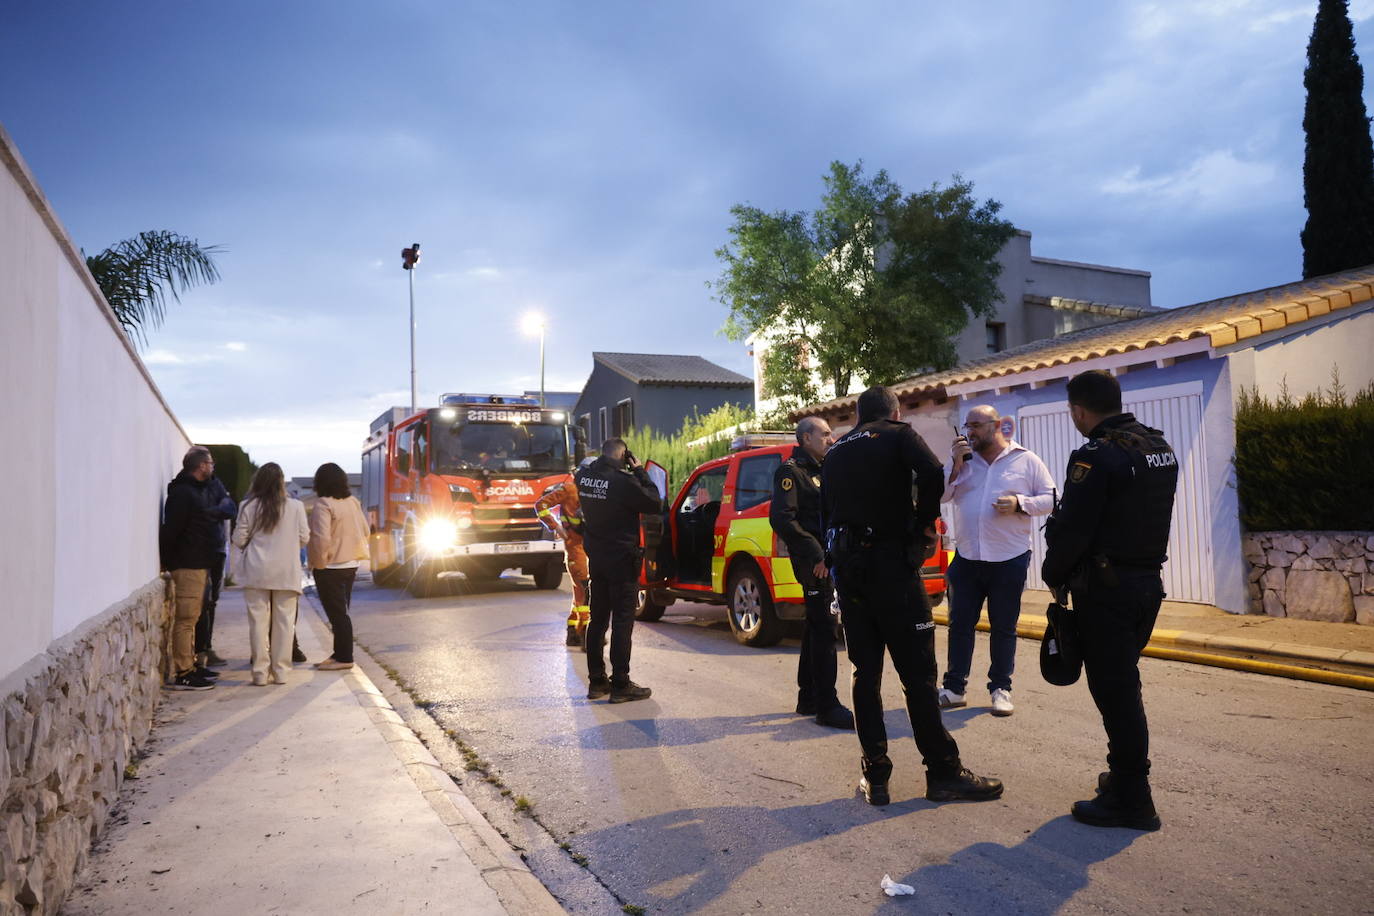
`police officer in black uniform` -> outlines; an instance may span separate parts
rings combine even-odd
[[[814,715],[819,725],[848,730],[855,728],[853,715],[838,699],[836,688],[837,666],[834,625],[830,609],[832,595],[822,544],[820,487],[823,457],[832,443],[831,430],[824,420],[809,416],[796,425],[797,446],[775,472],[769,518],[773,529],[788,551],[795,577],[803,588],[806,615],[797,671],[798,697],[796,712],[801,715]]]
[[[577,472],[576,481],[584,515],[584,544],[589,560],[591,578],[590,621],[585,635],[589,679],[588,700],[609,695],[612,704],[649,698],[651,689],[634,684],[629,677],[632,633],[642,552],[640,546],[640,513],[658,513],[661,509],[660,494],[621,438],[611,438],[603,443],[600,457]],[[603,651],[608,625],[611,630],[611,677],[607,677]]]
[[[1070,379],[1067,390],[1072,421],[1090,441],[1070,455],[1062,501],[1046,530],[1047,550],[1042,566],[1042,580],[1057,592],[1069,589],[1079,629],[1079,640],[1090,692],[1100,712],[1108,738],[1108,772],[1099,775],[1098,797],[1073,804],[1072,815],[1086,824],[1155,830],[1161,827],[1149,787],[1148,728],[1141,692],[1138,657],[1150,638],[1164,595],[1160,573],[1166,554],[1178,472],[1177,458],[1160,431],[1145,426],[1122,410],[1120,385],[1112,375],[1095,369]]]
[[[853,673],[852,702],[862,754],[860,790],[869,804],[883,805],[889,802],[888,783],[891,771],[880,691],[885,648],[902,683],[913,732],[927,771],[927,800],[995,800],[1004,791],[1001,781],[975,775],[962,765],[957,744],[944,726],[938,704],[934,625],[918,570],[934,544],[933,524],[938,516],[943,485],[942,467],[920,436],[900,418],[898,400],[890,388],[872,387],[858,397],[858,426],[831,446],[822,471],[823,524]],[[912,501],[913,473],[918,499]]]

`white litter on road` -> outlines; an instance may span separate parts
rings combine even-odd
[[[915,891],[914,887],[909,885],[898,883],[892,880],[889,875],[885,874],[880,882],[880,886],[888,897],[893,897],[903,895],[914,895]]]

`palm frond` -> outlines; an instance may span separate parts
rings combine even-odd
[[[124,240],[86,259],[87,265],[120,324],[131,338],[146,344],[146,328],[159,326],[165,318],[168,295],[177,302],[181,293],[193,286],[218,282],[220,275],[212,257],[223,250],[218,246],[202,246],[195,240],[164,230],[143,232],[132,238]]]

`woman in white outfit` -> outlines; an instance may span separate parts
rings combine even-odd
[[[282,469],[270,461],[258,470],[240,512],[231,541],[242,553],[236,576],[243,586],[248,611],[253,685],[263,686],[272,681],[283,684],[290,669],[298,601],[302,588],[300,549],[308,543],[310,534],[303,503],[287,496]]]

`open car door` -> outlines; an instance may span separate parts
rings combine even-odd
[[[674,557],[667,515],[669,510],[668,495],[669,477],[666,469],[653,460],[649,460],[644,463],[646,472],[660,494],[661,506],[659,514],[644,514],[640,516],[640,542],[644,552],[636,614],[637,620],[652,621],[660,619],[665,609],[674,600],[662,589],[674,573]]]

